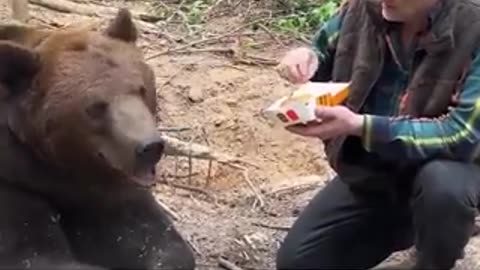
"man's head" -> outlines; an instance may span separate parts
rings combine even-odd
[[[382,14],[385,19],[389,21],[396,22],[401,22],[405,23],[413,20],[415,21],[419,18],[424,17],[427,12],[440,0],[380,0],[382,7]]]

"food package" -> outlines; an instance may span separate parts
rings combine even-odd
[[[315,108],[321,106],[333,106],[341,104],[348,96],[349,92],[349,83],[328,82],[308,82],[308,83],[301,85],[300,88],[289,95],[281,98],[262,111],[262,114],[269,119],[284,127],[297,124],[306,124],[311,121],[315,120]]]

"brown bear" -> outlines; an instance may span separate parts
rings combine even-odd
[[[156,100],[155,78],[152,70],[144,61],[140,49],[136,46],[137,32],[128,10],[122,9],[104,31],[70,30],[40,30],[23,26],[0,26],[0,216],[0,268],[20,269],[195,269],[195,260],[192,251],[177,231],[165,212],[157,203],[149,188],[155,178],[155,168],[163,153],[164,144],[156,129],[155,114],[157,105]]]

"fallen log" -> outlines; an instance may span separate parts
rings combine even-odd
[[[29,3],[59,12],[66,13],[82,15],[84,16],[101,18],[108,17],[114,17],[117,12],[118,12],[118,8],[111,7],[107,7],[91,6],[85,4],[81,4],[65,0],[28,0]],[[132,10],[130,10],[133,19],[143,30],[151,32],[160,32],[157,26],[151,22],[160,20],[151,15],[139,13]]]
[[[11,7],[11,10],[12,18],[22,23],[25,23],[29,18],[28,4],[28,0],[10,0],[9,3]]]
[[[99,7],[98,5],[92,6],[86,4],[82,4],[66,0],[28,0],[29,3],[60,12],[76,14],[88,16],[95,16],[108,15],[113,16],[118,12],[118,8],[103,6]],[[149,22],[160,19],[148,14],[139,13],[132,10],[131,9],[132,17],[136,19]]]
[[[93,8],[83,4],[74,3],[66,0],[29,0],[29,3],[37,5],[46,8],[56,11],[64,13],[70,13],[89,16],[98,16],[103,13],[113,14],[112,9],[105,7],[100,7],[102,8],[97,7]]]

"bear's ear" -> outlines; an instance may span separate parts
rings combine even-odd
[[[7,96],[8,97],[19,94],[29,89],[34,77],[40,69],[40,57],[35,51],[20,45],[7,41],[0,41],[0,92],[3,97]]]
[[[137,39],[137,35],[138,35],[136,27],[132,19],[130,11],[127,9],[123,8],[119,10],[116,16],[107,28],[105,32],[107,36],[131,43],[135,43]]]
[[[32,48],[37,46],[43,41],[51,35],[52,30],[48,29],[42,29],[23,25],[13,24],[4,24],[0,26],[0,40],[5,41],[10,41]]]

